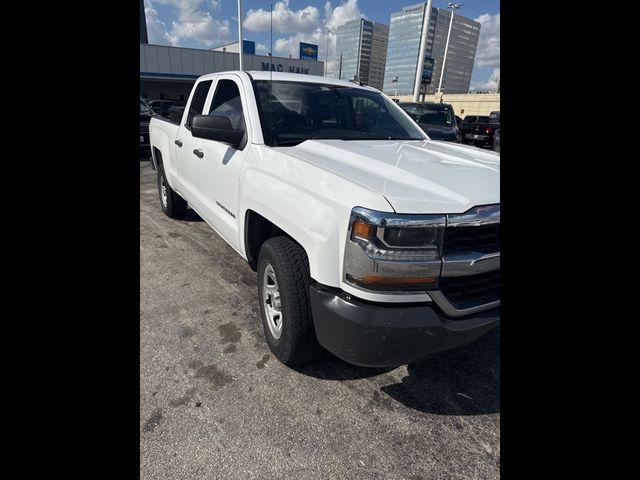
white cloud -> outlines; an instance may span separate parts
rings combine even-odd
[[[500,67],[496,67],[492,72],[489,79],[484,82],[477,82],[471,86],[471,90],[476,91],[496,91],[499,85],[500,81]]]
[[[324,7],[325,13],[325,27],[334,31],[339,26],[350,20],[361,18],[361,17],[366,18],[366,16],[362,15],[359,9],[358,0],[348,0],[340,5],[332,9],[332,5],[330,1],[326,2]]]
[[[317,8],[309,5],[302,9],[295,11],[289,8],[289,0],[283,0],[275,3],[273,10],[273,30],[280,33],[293,32],[298,32],[311,33],[319,26],[320,14]],[[256,10],[249,10],[246,15],[243,23],[243,27],[250,31],[270,31],[271,27],[271,11],[260,8]]]
[[[266,45],[261,43],[257,43],[256,46],[256,54],[259,55],[267,55],[269,50],[268,51],[269,47]]]
[[[186,40],[194,40],[206,47],[211,47],[229,41],[231,32],[229,20],[220,21],[213,18],[209,12],[200,9],[205,0],[153,0],[159,4],[173,6],[177,11],[177,20],[172,22],[170,32],[162,22],[158,21],[153,25],[157,30],[156,34],[172,45],[179,46]],[[215,10],[219,5],[219,0],[207,1],[205,6],[210,6]],[[148,6],[147,10],[154,8],[150,0],[145,0]],[[155,17],[157,20],[157,13],[154,9]],[[162,26],[164,32],[160,31]]]
[[[329,61],[327,65],[327,74],[337,76],[338,68],[339,59],[335,56],[336,40],[336,28],[348,21],[364,17],[361,13],[358,6],[358,0],[348,0],[335,7],[328,0],[324,6],[324,18],[319,19],[312,31],[305,32],[298,30],[290,30],[296,33],[287,37],[282,37],[275,40],[274,45],[274,55],[277,55],[286,57],[290,54],[293,58],[297,58],[299,54],[299,43],[304,42],[318,45],[318,59],[323,62],[327,57],[327,42],[328,40],[329,57]]]
[[[483,14],[474,20],[481,24],[479,39],[475,62],[475,66],[480,67],[500,67],[500,13],[492,15],[490,14]]]
[[[149,43],[154,44],[166,45],[170,43],[167,31],[167,27],[163,22],[159,20],[157,12],[149,0],[145,0],[145,14],[147,26],[148,39]]]
[[[273,19],[274,31],[291,35],[274,39],[274,55],[298,57],[300,41],[319,45],[318,59],[324,62],[327,56],[327,39],[330,59],[327,66],[328,74],[337,75],[339,59],[335,56],[336,28],[347,21],[364,17],[360,11],[357,0],[343,0],[335,8],[331,1],[326,1],[322,10],[310,5],[298,10],[290,9],[290,0],[279,0],[274,4]],[[151,43],[169,44],[179,46],[188,40],[195,41],[205,47],[209,47],[231,41],[231,24],[229,20],[219,20],[213,17],[208,10],[218,10],[222,0],[145,0],[149,38]],[[247,11],[243,25],[249,31],[270,31],[270,11],[261,9]],[[168,26],[160,21],[152,2],[174,7],[177,12],[177,18]],[[256,49],[258,54],[266,54],[270,47],[258,42]]]

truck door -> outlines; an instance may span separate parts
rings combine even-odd
[[[202,208],[199,212],[210,225],[231,245],[239,251],[240,245],[240,237],[238,223],[238,199],[240,175],[246,154],[249,150],[247,139],[251,137],[245,113],[247,108],[246,101],[240,94],[239,78],[232,74],[219,76],[214,87],[214,93],[205,105],[205,114],[228,118],[232,128],[244,130],[245,134],[243,144],[237,149],[225,143],[207,139],[195,138],[193,150],[198,150],[197,154],[192,154],[190,163],[192,167],[189,181],[192,183],[197,202]]]
[[[206,80],[196,84],[192,97],[187,105],[188,110],[182,118],[175,141],[175,154],[176,164],[174,167],[177,180],[177,190],[189,204],[195,205],[193,180],[193,176],[190,170],[194,155],[192,153],[195,148],[194,142],[198,140],[191,135],[191,121],[195,115],[199,115],[203,113],[205,104],[213,82],[212,80]]]

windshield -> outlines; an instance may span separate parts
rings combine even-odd
[[[151,115],[152,113],[152,111],[150,107],[141,99],[140,100],[140,114],[144,114]]]
[[[371,140],[389,139],[400,140],[421,140],[425,138],[419,129],[399,111],[391,101],[379,93],[362,89],[336,85],[307,83],[288,81],[254,81],[254,87],[259,107],[260,117],[265,144],[272,146],[285,146],[295,145],[310,139]]]
[[[405,105],[400,105],[417,123],[450,127],[453,126],[453,118],[454,116],[451,108],[447,106],[435,106],[423,105],[419,106]]]

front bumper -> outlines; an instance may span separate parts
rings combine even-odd
[[[375,304],[348,298],[343,294],[310,286],[310,301],[317,339],[322,346],[343,360],[356,365],[371,367],[393,367],[413,362],[432,353],[453,348],[467,344],[477,339],[498,325],[500,321],[500,309],[497,308],[455,319],[446,316],[430,304],[408,305],[398,304]]]

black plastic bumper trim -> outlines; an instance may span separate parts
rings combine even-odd
[[[369,303],[347,298],[345,295],[310,286],[310,300],[316,335],[320,344],[336,356],[355,365],[371,367],[393,367],[413,362],[432,353],[465,345],[477,339],[498,325],[500,321],[500,309],[498,308],[455,319],[447,317],[430,304],[413,305],[404,307],[397,304],[390,306]]]

